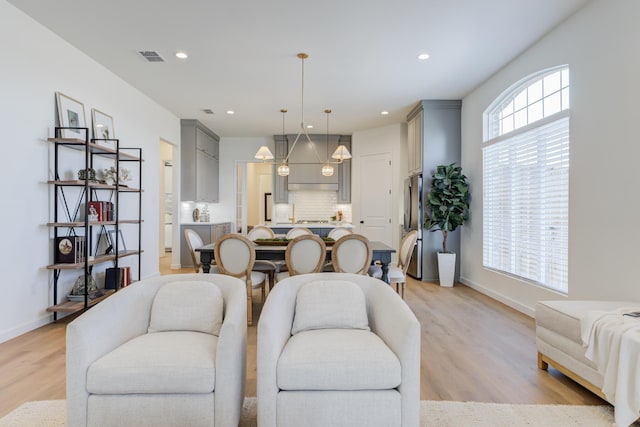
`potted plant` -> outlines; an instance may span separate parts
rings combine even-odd
[[[462,172],[462,168],[453,163],[449,165],[438,165],[432,177],[431,189],[428,194],[425,206],[425,215],[424,228],[434,231],[441,230],[443,237],[442,252],[438,252],[438,266],[440,285],[449,287],[453,286],[455,271],[456,254],[447,250],[447,241],[448,233],[454,231],[466,221],[469,204],[469,188],[466,177]]]

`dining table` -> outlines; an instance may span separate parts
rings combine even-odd
[[[391,255],[397,251],[393,248],[382,242],[378,241],[370,241],[373,255],[372,262],[379,262],[383,273],[382,280],[389,283],[388,276],[388,267],[391,262]],[[282,261],[285,260],[286,245],[269,245],[255,244],[256,260]],[[200,255],[200,259],[204,273],[209,273],[214,259],[214,254],[215,244],[211,243],[195,249]],[[331,255],[332,245],[326,245],[326,260],[331,262]]]

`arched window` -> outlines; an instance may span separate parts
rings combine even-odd
[[[496,99],[486,111],[483,150],[483,266],[516,276],[564,293],[568,293],[568,224],[569,142],[569,67],[564,66],[542,71],[529,76],[512,86]]]

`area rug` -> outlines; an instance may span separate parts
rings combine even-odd
[[[611,427],[614,421],[612,407],[606,406],[550,405],[508,404],[438,401],[421,401],[421,427],[591,427]],[[51,401],[38,401],[25,403],[0,420],[0,427],[66,427],[66,412],[64,399]],[[256,397],[245,398],[240,427],[256,427]]]

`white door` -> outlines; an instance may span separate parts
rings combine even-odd
[[[360,204],[361,208],[360,217],[360,233],[372,241],[380,241],[393,247],[391,223],[392,203],[391,189],[392,183],[391,153],[380,153],[380,154],[366,155],[359,158],[361,166],[360,171]]]

